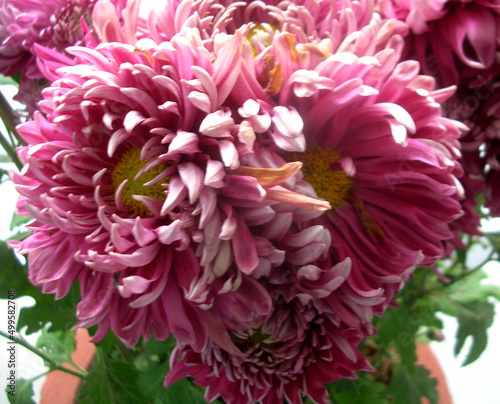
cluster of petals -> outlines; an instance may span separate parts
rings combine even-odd
[[[86,22],[89,22],[95,0],[54,0],[50,1],[36,0],[4,0],[0,9],[0,73],[7,76],[13,76],[20,73],[20,88],[16,100],[24,104],[29,114],[37,109],[37,103],[41,98],[41,90],[47,83],[38,66],[35,45],[39,44],[62,52],[66,47],[80,43],[89,29]]]
[[[206,388],[205,398],[209,402],[220,396],[227,402],[238,404],[286,402],[300,404],[303,396],[307,396],[317,403],[325,403],[324,398],[328,394],[324,385],[340,378],[354,378],[356,371],[372,369],[366,360],[356,348],[359,343],[374,331],[365,329],[349,319],[359,314],[354,307],[358,304],[352,300],[349,308],[338,304],[344,295],[340,289],[350,274],[351,262],[349,258],[332,266],[327,264],[331,239],[327,230],[318,225],[302,231],[288,231],[282,235],[280,245],[285,251],[285,260],[268,272],[264,271],[265,265],[255,275],[272,296],[272,311],[251,326],[228,331],[236,353],[230,353],[211,340],[203,351],[197,352],[187,345],[178,344],[171,357],[171,369],[165,382],[166,386],[186,376],[194,377],[196,384]],[[276,251],[268,257],[277,256]]]
[[[200,353],[187,346],[176,348],[172,354],[173,364],[165,382],[166,386],[186,376],[195,377],[195,384],[206,388],[205,397],[208,402],[212,401],[220,395],[227,402],[238,404],[262,403],[268,404],[286,401],[293,404],[302,404],[301,396],[309,396],[317,403],[325,403],[326,389],[325,384],[340,378],[355,378],[355,371],[371,369],[362,355],[355,347],[363,340],[355,329],[345,329],[335,326],[330,313],[320,313],[312,303],[304,304],[295,300],[290,302],[273,302],[273,312],[257,327],[239,332],[231,332],[231,339],[241,351],[241,355],[230,355],[215,344],[210,343],[206,349]]]
[[[463,72],[470,70],[478,72],[489,67],[495,62],[500,44],[500,3],[496,0],[445,0],[418,1],[378,0],[377,5],[386,17],[402,19],[409,25],[412,33],[407,39],[412,57],[420,61],[425,72],[439,77],[443,85],[453,85],[463,82]]]
[[[269,321],[239,332],[230,331],[231,339],[243,353],[242,357],[230,354],[211,342],[202,353],[180,343],[167,384],[186,376],[194,377],[196,383],[207,388],[206,397],[210,401],[221,395],[224,400],[240,404],[258,401],[268,403],[285,400],[290,403],[299,403],[301,394],[321,403],[326,390],[314,381],[326,382],[350,375],[342,371],[361,369],[353,349],[356,339],[372,334],[371,321],[374,315],[381,315],[418,265],[429,266],[446,254],[448,242],[455,239],[454,224],[463,213],[461,204],[464,194],[457,179],[462,173],[458,139],[465,126],[444,116],[440,105],[454,94],[454,88],[438,89],[433,77],[420,75],[419,62],[400,60],[404,45],[405,28],[394,20],[387,21],[374,17],[370,24],[337,43],[331,38],[301,42],[290,32],[276,32],[270,45],[261,47],[255,42],[243,49],[244,61],[238,83],[230,97],[248,120],[259,119],[282,107],[296,110],[302,120],[296,124],[297,131],[257,134],[254,153],[242,156],[242,163],[249,166],[278,168],[292,159],[303,161],[303,169],[284,183],[291,191],[322,199],[323,188],[333,187],[332,210],[311,218],[296,212],[281,211],[277,206],[274,226],[262,225],[259,231],[272,244],[253,274],[270,292],[274,302]],[[299,337],[287,327],[293,338],[272,329],[276,323],[285,324],[282,309],[299,325],[303,322],[304,310],[311,316],[305,337]],[[308,164],[315,165],[323,150],[330,150],[332,156],[320,174],[308,172]],[[316,318],[327,327],[321,334],[325,340],[308,333],[314,329]],[[339,348],[338,341],[343,341],[335,361],[327,360],[331,348]],[[283,299],[287,303],[286,310],[279,304]],[[291,348],[299,355],[292,356],[288,353]],[[275,259],[284,253],[284,262]],[[292,366],[301,363],[300,372]],[[344,331],[356,338],[349,340]],[[328,355],[316,355],[317,349]]]

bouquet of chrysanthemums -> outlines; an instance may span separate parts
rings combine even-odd
[[[494,312],[489,296],[500,296],[498,288],[481,286],[482,266],[468,267],[467,252],[478,242],[490,249],[485,262],[497,258],[498,236],[480,234],[480,217],[500,216],[500,0],[299,0],[295,1],[129,0],[3,0],[0,12],[0,72],[19,88],[15,98],[25,108],[14,108],[2,100],[1,114],[7,130],[1,144],[17,167],[6,174],[20,194],[12,227],[17,230],[1,253],[11,262],[0,278],[36,298],[38,305],[21,313],[17,330],[43,331],[45,340],[62,341],[74,328],[87,328],[98,349],[94,365],[79,373],[83,380],[79,402],[100,403],[222,402],[239,404],[324,403],[414,403],[425,397],[436,403],[435,384],[425,369],[415,364],[415,340],[441,339],[438,311],[459,317],[458,353],[468,335],[475,340],[467,361],[474,361],[486,346],[485,334]],[[17,335],[14,339],[44,356],[50,369],[65,369],[41,343],[36,349]],[[59,317],[68,310],[69,323]]]

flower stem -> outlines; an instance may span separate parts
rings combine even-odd
[[[4,97],[0,91],[0,118],[3,122],[9,134],[13,135],[16,139],[19,144],[22,144],[23,142],[16,130],[16,124],[14,116],[12,109],[7,101]],[[15,146],[6,139],[0,133],[0,144],[6,152],[12,161],[18,169],[21,169],[23,165],[19,159],[15,151]]]
[[[43,359],[43,360],[49,364],[50,370],[60,370],[64,372],[78,377],[82,379],[86,377],[88,373],[82,369],[81,371],[77,371],[69,368],[59,363],[49,356],[44,353],[43,351],[32,345],[20,337],[14,337],[0,330],[0,335],[17,343],[24,347]]]

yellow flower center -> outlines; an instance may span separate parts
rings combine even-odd
[[[116,165],[111,175],[111,181],[115,192],[124,181],[128,180],[121,193],[122,201],[131,211],[134,216],[139,216],[144,217],[151,216],[149,209],[142,203],[134,199],[132,195],[139,195],[154,198],[162,201],[166,199],[165,188],[161,185],[168,182],[168,178],[158,183],[148,186],[144,185],[155,178],[169,167],[165,164],[161,164],[156,166],[145,172],[136,179],[135,178],[139,171],[149,162],[140,158],[141,150],[138,148],[133,148],[124,153]]]
[[[316,144],[310,144],[304,153],[288,153],[286,157],[288,161],[301,161],[303,164],[302,170],[304,178],[315,190],[317,196],[330,202],[332,209],[336,209],[348,198],[351,187],[351,182],[343,170],[332,170],[331,165],[341,157],[336,150]]]

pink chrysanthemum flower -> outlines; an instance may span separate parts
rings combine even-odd
[[[0,48],[0,72],[5,75],[13,75],[24,69],[28,78],[42,78],[36,66],[36,58],[34,54],[34,44],[39,44],[62,52],[67,46],[76,45],[84,38],[85,30],[81,20],[89,19],[92,12],[92,8],[96,0],[57,0],[48,2],[37,0],[4,0],[0,13],[0,29],[2,41]]]
[[[67,46],[78,45],[83,39],[88,30],[87,23],[90,19],[95,0],[57,0],[53,1],[29,0],[4,0],[0,13],[0,73],[9,76],[21,73],[19,89],[15,99],[25,105],[26,112],[31,115],[38,109],[37,104],[42,98],[41,92],[44,87],[49,84],[40,71],[37,61],[35,43],[63,52]]]
[[[302,171],[285,183],[290,189],[313,197],[317,196],[330,202],[332,210],[307,224],[320,224],[329,229],[332,239],[332,260],[339,262],[350,256],[353,263],[350,277],[346,281],[346,289],[352,298],[374,308],[375,313],[380,314],[417,265],[431,265],[444,255],[444,242],[454,236],[449,224],[461,214],[459,199],[462,195],[455,175],[462,175],[462,170],[458,162],[458,139],[462,126],[442,116],[440,104],[453,94],[453,89],[435,90],[435,82],[431,77],[419,75],[419,64],[414,61],[399,62],[404,43],[402,37],[393,33],[401,27],[393,20],[384,22],[375,17],[370,25],[351,35],[337,46],[331,39],[318,43],[298,44],[294,36],[286,32],[275,35],[272,44],[255,57],[250,48],[243,56],[245,60],[237,89],[230,95],[239,105],[256,104],[261,108],[253,108],[255,116],[268,113],[270,107],[277,105],[295,109],[302,119],[304,131],[258,138],[256,153],[242,157],[243,164],[278,167],[288,161],[301,161],[304,165]]]
[[[262,252],[259,266],[252,274],[266,288],[273,299],[273,311],[250,327],[241,326],[228,332],[236,348],[241,351],[237,354],[231,353],[212,341],[203,352],[196,353],[190,346],[179,344],[172,357],[171,372],[167,375],[166,386],[185,376],[194,377],[196,384],[207,388],[205,398],[210,402],[220,395],[226,402],[238,404],[287,402],[297,404],[302,402],[301,396],[309,396],[315,403],[324,403],[326,393],[325,384],[340,378],[355,378],[355,371],[371,369],[356,347],[365,337],[373,334],[371,313],[366,301],[359,301],[352,296],[346,283],[351,273],[351,259],[347,258],[341,262],[332,263],[330,232],[322,226],[316,225],[301,229],[301,225],[286,226],[282,224],[293,220],[290,213],[278,213],[280,226],[265,225],[261,227],[259,248]],[[276,240],[272,245],[268,240],[268,236]]]
[[[44,73],[53,83],[45,91],[40,107],[47,117],[35,113],[35,119],[19,127],[19,132],[28,145],[18,153],[27,165],[21,174],[12,174],[21,197],[18,204],[18,213],[33,216],[32,235],[17,246],[20,251],[28,254],[31,281],[45,292],[64,296],[74,281],[79,278],[82,300],[78,306],[79,327],[100,324],[99,338],[110,328],[130,346],[142,335],[147,338],[152,330],[162,339],[171,331],[177,339],[201,349],[208,334],[220,341],[223,336],[217,329],[218,320],[243,324],[270,311],[269,296],[249,275],[259,265],[260,251],[249,227],[273,221],[275,213],[269,206],[285,202],[288,210],[309,211],[313,218],[329,208],[328,202],[295,193],[279,185],[301,168],[301,163],[291,161],[276,169],[245,167],[239,157],[252,152],[255,138],[252,122],[243,120],[222,104],[235,85],[241,66],[241,35],[222,35],[212,53],[207,52],[194,29],[187,37],[179,35],[157,47],[149,48],[149,41],[132,45],[103,43],[95,49],[77,47],[67,48],[72,59],[38,46],[37,53],[44,61]],[[273,118],[265,125],[271,133],[280,122]],[[212,309],[211,313],[199,314],[199,309]],[[229,307],[243,307],[230,312]]]
[[[292,404],[302,404],[301,396],[308,396],[316,403],[327,403],[324,399],[327,394],[325,384],[340,378],[355,378],[355,371],[372,369],[356,347],[362,339],[357,329],[350,329],[336,326],[331,313],[319,311],[313,303],[303,304],[297,299],[287,302],[283,299],[274,303],[273,310],[263,322],[254,328],[230,333],[232,341],[242,353],[239,355],[230,354],[211,342],[206,349],[199,353],[186,346],[176,348],[172,355],[171,370],[164,384],[168,385],[186,376],[194,377],[194,383],[206,388],[205,397],[208,403],[220,396],[227,402],[233,404],[249,404],[254,403],[271,404],[285,402]]]
[[[496,0],[436,0],[421,2],[390,0],[379,0],[378,5],[386,17],[400,17],[408,23],[412,31],[412,35],[408,38],[410,45],[411,57],[419,60],[425,73],[439,76],[439,80],[446,86],[462,83],[463,71],[473,70],[478,71],[488,68],[494,63],[500,44],[500,3]]]

